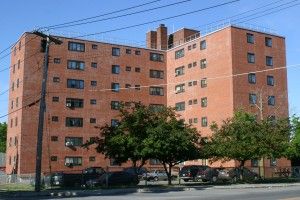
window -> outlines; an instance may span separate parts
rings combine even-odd
[[[267,78],[267,85],[272,86],[274,86],[274,76],[272,76],[268,75]]]
[[[119,120],[115,119],[111,119],[111,126],[114,127],[118,126],[119,124]]]
[[[248,53],[247,55],[248,63],[255,63],[255,54],[253,53]]]
[[[140,90],[141,88],[141,86],[139,85],[135,85],[135,90]]]
[[[120,56],[120,48],[113,47],[112,50],[112,56]]]
[[[150,59],[151,61],[162,62],[164,61],[164,55],[162,54],[154,53],[150,53]]]
[[[16,101],[16,108],[18,108],[19,102],[19,98],[17,96]]]
[[[90,123],[96,123],[96,118],[90,118]]]
[[[70,88],[80,89],[84,89],[84,81],[82,80],[71,79],[67,79],[67,87]]]
[[[207,87],[207,80],[208,79],[204,78],[202,79],[201,80],[201,88],[203,88]]]
[[[96,105],[97,104],[97,100],[95,99],[90,99],[90,104],[92,105]]]
[[[12,99],[11,104],[11,109],[13,109],[14,105],[14,101]]]
[[[273,57],[267,56],[266,57],[266,65],[269,66],[273,66]]]
[[[15,120],[15,125],[17,128],[18,124],[18,117],[16,117]]]
[[[152,111],[157,112],[162,110],[164,106],[163,104],[150,104],[149,107]]]
[[[16,87],[19,88],[20,80],[19,82],[19,78],[18,80],[17,78]]]
[[[185,109],[185,102],[179,102],[175,104],[175,110],[178,111],[184,111]]]
[[[52,97],[52,102],[59,102],[59,97]]]
[[[188,66],[188,68],[192,68],[192,63],[189,63]]]
[[[250,33],[247,33],[247,43],[255,44],[254,43],[254,35]]]
[[[90,162],[94,162],[96,160],[95,156],[90,156],[89,159]]]
[[[185,84],[178,84],[180,85],[176,85],[175,88],[175,92],[176,94],[181,93],[185,91]]]
[[[18,67],[16,68],[20,69],[20,65],[21,61],[19,59],[18,62]]]
[[[265,45],[268,47],[272,47],[272,38],[266,37],[265,40]]]
[[[270,161],[270,166],[274,167],[277,166],[277,162],[276,158],[271,158]]]
[[[135,55],[141,55],[141,51],[139,50],[135,50]]]
[[[271,122],[276,120],[276,116],[272,115],[270,115],[269,117],[268,115],[268,120],[271,121]]]
[[[192,45],[193,50],[194,49],[198,46],[197,45],[196,43]]]
[[[193,86],[197,85],[197,81],[194,81],[192,82]]]
[[[118,83],[113,83],[111,84],[112,90],[112,92],[119,92],[120,90],[120,84]]]
[[[118,110],[120,107],[120,102],[118,101],[111,101],[111,109],[114,110]]]
[[[191,80],[189,83],[188,81],[188,86],[192,86],[193,84],[193,82]]]
[[[257,95],[255,94],[249,94],[249,103],[253,105],[257,103]]]
[[[201,98],[201,107],[207,107],[207,97],[203,97],[205,98]]]
[[[131,71],[131,67],[130,66],[126,66],[126,70],[125,68],[126,71]]]
[[[164,77],[164,71],[156,70],[150,70],[150,78],[154,78],[163,79]]]
[[[151,165],[161,165],[161,162],[157,159],[151,159],[149,160],[150,164]]]
[[[92,62],[91,65],[92,68],[97,68],[97,63],[96,62]]]
[[[255,73],[252,73],[248,74],[248,82],[251,84],[255,84],[256,82],[256,74]]]
[[[13,68],[13,73],[15,73],[15,70],[16,68],[14,63]]]
[[[68,60],[67,68],[69,69],[78,70],[84,70],[85,66],[85,63],[82,61]]]
[[[197,66],[197,62],[193,62],[193,67],[196,67]]]
[[[83,108],[84,104],[84,100],[82,99],[70,98],[66,98],[66,106],[72,108]]]
[[[55,142],[58,141],[58,136],[51,136],[51,141]]]
[[[52,116],[52,121],[54,122],[58,122],[59,120],[58,116]]]
[[[142,70],[138,67],[135,67],[135,72],[139,72],[138,73]]]
[[[258,167],[258,165],[259,163],[257,159],[252,159],[251,162],[251,167]]]
[[[84,52],[85,50],[85,44],[76,42],[69,42],[68,45],[68,50],[73,51]]]
[[[201,126],[203,127],[207,127],[208,125],[207,117],[202,117],[201,120]]]
[[[92,49],[98,49],[98,45],[94,44],[92,44]]]
[[[53,77],[53,82],[58,83],[60,82],[60,78],[58,77]]]
[[[275,96],[269,96],[268,99],[268,105],[273,106],[275,105]]]
[[[200,42],[200,50],[202,50],[206,49],[207,45],[206,44],[206,40],[204,40]]]
[[[82,164],[82,157],[65,157],[65,166],[71,166],[69,167],[76,166],[81,166]]]
[[[189,51],[193,48],[192,47],[190,44],[188,47],[188,51]]]
[[[120,72],[120,66],[118,65],[112,65],[112,74],[119,74]]]
[[[185,75],[184,74],[184,66],[182,66],[175,69],[175,76]]]
[[[159,96],[163,96],[164,94],[164,88],[160,87],[150,87],[149,90],[150,95]]]
[[[125,88],[131,88],[131,84],[125,84]]]
[[[115,159],[111,158],[110,161],[110,166],[119,166],[119,164],[118,161],[117,163]]]
[[[180,50],[175,51],[175,59],[180,59],[178,58],[184,57],[184,49],[180,49]]]
[[[91,81],[91,86],[97,86],[97,81]]]
[[[188,105],[192,105],[193,104],[193,100],[189,100],[188,103]]]
[[[83,118],[77,118],[67,117],[66,120],[66,127],[83,127]]]
[[[198,104],[198,100],[196,99],[194,99],[193,102],[193,104]]]
[[[54,63],[56,64],[60,64],[61,63],[61,59],[59,58],[54,58]]]
[[[51,156],[51,161],[57,161],[58,157],[57,159],[57,156]]]
[[[126,49],[126,54],[131,54],[131,49]]]
[[[12,82],[12,87],[11,88],[13,92],[14,90],[14,82]]]
[[[189,120],[189,124],[192,124],[193,123],[193,119],[191,117]]]
[[[193,121],[194,123],[198,123],[198,118],[194,118]]]

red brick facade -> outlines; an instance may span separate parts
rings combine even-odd
[[[145,104],[155,104],[181,107],[176,103],[185,102],[184,109],[178,112],[188,123],[192,123],[205,137],[210,135],[209,124],[214,121],[220,123],[240,108],[259,114],[259,109],[249,103],[249,93],[262,94],[263,104],[263,117],[276,116],[288,116],[287,87],[287,78],[286,69],[256,73],[256,83],[251,85],[248,81],[248,73],[255,71],[276,68],[285,66],[285,38],[230,26],[200,37],[199,31],[183,29],[173,34],[173,46],[167,33],[167,28],[162,25],[157,30],[147,33],[147,49],[61,37],[63,45],[50,45],[50,59],[48,75],[43,150],[43,172],[71,170],[69,166],[65,166],[66,157],[82,157],[82,165],[73,167],[76,171],[89,166],[108,166],[112,164],[109,160],[100,155],[92,148],[88,150],[77,147],[73,148],[66,146],[66,137],[80,137],[83,142],[98,135],[98,127],[106,123],[111,123],[111,119],[117,119],[118,111],[113,109],[112,101],[140,101]],[[17,111],[9,116],[8,123],[7,155],[6,172],[11,174],[15,168],[18,174],[33,173],[35,169],[36,141],[38,119],[39,99],[42,71],[43,55],[40,51],[40,38],[26,32],[20,39],[21,48],[18,43],[11,59],[12,68],[10,79],[10,86],[14,85],[14,90],[10,89],[9,100],[9,112]],[[84,80],[84,89],[67,88],[67,79]],[[84,99],[83,108],[70,108],[67,103],[66,98]],[[82,118],[82,127],[68,127],[66,118]],[[70,51],[70,42],[84,44],[84,51]],[[248,53],[255,54],[255,64],[248,63],[247,59]],[[150,70],[162,71],[163,75],[157,75],[155,71],[156,78],[150,77]],[[111,91],[112,83],[119,83],[120,90],[117,92]],[[275,105],[271,106],[267,104],[269,96],[275,96]],[[81,61],[85,64],[75,63],[69,65],[78,69],[68,69],[68,61]],[[267,76],[273,76],[274,86],[268,86],[267,81]],[[290,166],[289,161],[280,159],[277,165]],[[266,66],[266,56],[272,57],[273,66]],[[247,43],[247,33],[251,33],[254,39],[254,43]],[[267,37],[272,39],[272,47],[268,47],[264,44]],[[152,53],[156,53],[153,58],[163,57],[163,61],[156,61],[150,60]],[[163,88],[152,91],[148,86],[154,86]],[[72,86],[81,87],[82,82],[77,82]],[[229,166],[235,165],[233,161],[225,164]],[[156,50],[165,48],[174,47],[167,50]],[[184,67],[183,73],[178,68]],[[77,50],[83,50],[81,45]],[[18,60],[22,61],[25,57],[18,67]],[[19,87],[16,86],[19,78]],[[190,36],[189,40],[183,39]],[[118,56],[113,56],[113,51]],[[15,104],[18,97],[18,105]]]

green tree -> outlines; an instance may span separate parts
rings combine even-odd
[[[215,160],[235,160],[239,161],[241,169],[247,160],[258,159],[263,157],[274,158],[279,158],[285,155],[285,152],[289,144],[288,138],[289,139],[290,130],[289,121],[285,119],[279,120],[269,120],[257,121],[255,116],[245,112],[239,111],[231,118],[224,121],[220,127],[215,123],[210,127],[213,132],[213,135],[209,143],[209,149],[212,156]]]
[[[190,125],[186,125],[183,120],[179,119],[175,113],[174,109],[170,108],[162,108],[156,115],[154,126],[149,127],[148,134],[148,138],[145,139],[145,154],[152,155],[152,158],[158,159],[162,164],[167,174],[168,178],[168,184],[171,185],[172,177],[171,171],[173,167],[181,162],[188,160],[197,159],[201,157],[201,140],[199,134],[196,129],[191,127]]]
[[[0,123],[0,152],[6,152],[6,146],[7,130],[7,125],[4,121],[4,123]]]
[[[290,145],[287,151],[287,156],[291,159],[296,159],[300,158],[300,118],[295,116],[294,115],[291,119],[291,124],[292,132],[290,140]]]

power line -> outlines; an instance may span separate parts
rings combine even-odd
[[[128,26],[123,27],[109,30],[100,32],[93,33],[82,35],[74,38],[79,38],[96,35],[105,33],[118,31],[127,29],[137,27],[154,23],[159,22],[165,20],[176,18],[184,16],[189,15],[203,11],[219,7],[226,5],[235,3],[236,2],[241,1],[239,0],[231,0],[233,1],[224,2],[226,3],[219,4],[212,6],[196,10],[184,13],[181,14],[168,17],[155,20],[142,23]]]
[[[81,19],[77,20],[75,20],[59,24],[47,26],[45,27],[41,27],[38,29],[52,29],[53,27],[62,26],[70,24],[84,21],[101,17],[117,13],[125,11],[134,9],[135,8],[144,7],[142,6],[153,4],[157,2],[161,1],[163,0],[154,0],[156,1],[152,1],[145,3],[133,6],[126,8],[121,9],[106,13],[94,16]]]
[[[106,21],[108,20],[120,18],[137,14],[148,12],[155,10],[164,8],[176,5],[181,4],[192,1],[190,0],[184,0],[179,2],[168,4],[165,5],[152,8],[143,10],[130,13],[119,15],[111,17],[91,21],[79,23],[69,25],[61,26],[57,26],[52,28],[48,28],[47,30],[51,30],[55,29],[66,28],[76,26],[89,24],[99,22]]]

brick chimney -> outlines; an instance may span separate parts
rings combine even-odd
[[[157,32],[155,31],[151,31],[147,32],[146,36],[147,48],[153,49],[157,49]]]
[[[167,50],[168,44],[168,37],[167,28],[164,24],[160,24],[159,28],[158,26],[156,33],[157,31],[157,49],[162,50]]]

